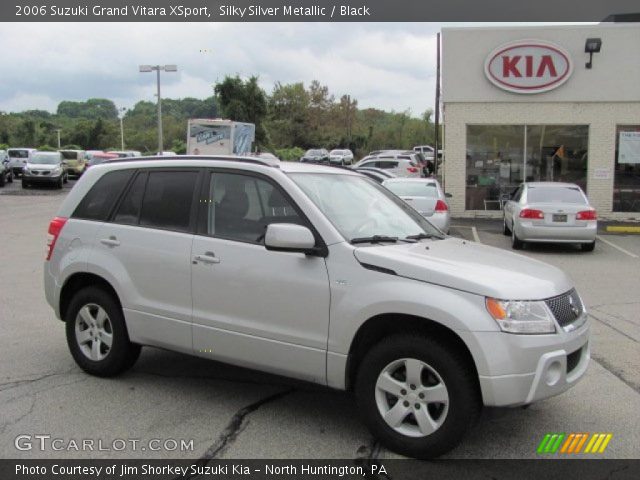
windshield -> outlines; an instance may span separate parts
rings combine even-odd
[[[60,163],[60,154],[51,155],[53,154],[34,153],[29,161],[30,164],[56,164]]]
[[[333,150],[329,153],[332,155],[344,155],[345,153],[344,151],[340,150]]]
[[[306,155],[311,156],[316,156],[321,155],[324,153],[320,150],[319,150],[311,149],[313,150],[308,150],[306,153]]]
[[[13,150],[11,149],[7,152],[9,157],[14,158],[28,158],[28,150],[21,150],[23,149]]]
[[[61,153],[64,159],[69,160],[77,160],[79,155],[79,152],[73,151],[63,151],[59,152]]]
[[[587,203],[581,191],[576,187],[557,187],[553,186],[549,187],[533,187],[529,186],[527,193],[527,201],[530,203],[560,203],[581,204],[585,204]]]
[[[401,182],[395,181],[384,184],[390,191],[399,196],[412,196],[419,197],[438,198],[438,192],[435,183],[419,182]]]
[[[440,232],[407,204],[370,179],[361,176],[320,173],[290,173],[290,177],[307,195],[326,216],[344,237],[350,241],[359,238],[375,236],[394,237],[404,239],[409,236],[421,234],[441,236]]]

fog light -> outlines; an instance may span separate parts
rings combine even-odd
[[[548,386],[553,386],[557,384],[561,377],[562,373],[562,364],[558,361],[553,361],[548,368],[545,374],[545,381]]]

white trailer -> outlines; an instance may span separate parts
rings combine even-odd
[[[192,155],[202,155],[229,154],[242,155],[250,153],[255,139],[255,125],[251,123],[236,122],[231,120],[221,119],[189,119],[187,131],[187,154]]]

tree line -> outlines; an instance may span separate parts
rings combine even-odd
[[[358,156],[373,150],[388,148],[408,148],[421,144],[433,144],[434,129],[429,109],[416,118],[410,110],[398,112],[370,108],[360,109],[356,99],[347,94],[337,98],[317,80],[305,86],[302,82],[288,84],[276,83],[270,95],[260,87],[256,76],[245,79],[235,76],[228,76],[213,87],[213,95],[207,98],[162,99],[164,148],[179,153],[185,152],[187,118],[224,118],[256,124],[256,147],[261,150],[274,152],[283,159],[295,159],[306,149],[315,147],[334,148],[351,148]],[[124,130],[125,148],[150,153],[157,149],[157,107],[154,102],[140,101],[132,108],[122,112],[108,99],[91,98],[86,101],[61,101],[55,113],[42,110],[30,110],[17,113],[0,112],[0,143],[4,147],[57,147],[59,130],[61,146],[74,146],[84,149],[120,149],[120,115]]]

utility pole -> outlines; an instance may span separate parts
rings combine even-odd
[[[124,135],[123,121],[124,115],[127,109],[124,107],[120,109],[120,123],[121,143],[121,150],[123,151],[125,150]]]
[[[438,155],[440,140],[439,136],[440,110],[440,38],[440,34],[438,31],[437,36],[437,63],[436,80],[435,113],[435,130],[434,153],[434,176],[436,176],[438,172]]]
[[[57,148],[60,149],[61,149],[61,129],[57,129],[55,130],[57,133]]]

